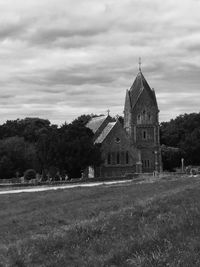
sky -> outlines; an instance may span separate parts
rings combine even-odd
[[[181,114],[199,112],[200,88],[200,0],[169,0],[165,1],[157,0],[97,0],[0,0],[0,124],[10,120],[28,117],[37,117],[48,119],[53,123],[60,125],[65,122],[69,122],[83,114],[105,114],[109,108],[111,116],[123,115],[126,89],[130,88],[138,72],[138,57],[142,58],[142,71],[150,86],[155,90],[160,111],[160,121],[167,121]]]

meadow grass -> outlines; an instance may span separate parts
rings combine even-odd
[[[0,258],[1,266],[105,266],[189,266],[200,266],[200,184],[197,178],[183,178],[175,181],[159,181],[155,183],[143,184],[137,184],[131,183],[112,186],[104,186],[93,188],[78,188],[65,190],[36,193],[27,193],[12,195],[4,195],[0,196],[1,209],[0,214]]]

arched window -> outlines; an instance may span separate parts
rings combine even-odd
[[[117,154],[117,164],[120,164],[120,155],[118,151]]]
[[[110,165],[111,163],[111,155],[112,154],[108,153],[107,158],[107,164]]]
[[[114,152],[112,152],[111,157],[111,162],[112,160],[111,164],[114,165],[116,164],[116,153]]]
[[[147,139],[147,132],[148,131],[144,130],[142,132],[142,139],[145,140]]]
[[[120,154],[120,163],[124,165],[125,163],[125,152],[123,150]]]
[[[126,164],[129,164],[129,154],[127,150],[126,153]]]

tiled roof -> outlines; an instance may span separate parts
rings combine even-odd
[[[93,133],[97,133],[96,132],[102,124],[106,118],[106,116],[104,115],[101,116],[92,118],[90,120],[86,125],[86,127],[90,128],[93,132]]]
[[[105,127],[101,133],[95,141],[95,143],[102,143],[107,136],[115,125],[117,123],[115,122],[112,122],[108,123],[106,127]]]
[[[141,71],[140,71],[136,77],[134,82],[130,89],[129,94],[130,92],[130,97],[132,109],[134,107],[137,102],[139,98],[139,97],[144,89],[145,89],[149,92],[151,97],[156,105],[157,107],[157,103],[154,91],[151,89],[143,75]]]

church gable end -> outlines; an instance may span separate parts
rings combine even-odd
[[[113,126],[108,133],[101,143],[101,147],[103,164],[99,170],[103,176],[111,176],[115,175],[117,176],[124,175],[129,172],[135,172],[136,170],[135,165],[137,158],[137,154],[134,149],[131,149],[130,142],[130,141],[123,127],[119,121],[110,124],[113,124]],[[101,136],[98,139],[100,140]]]

